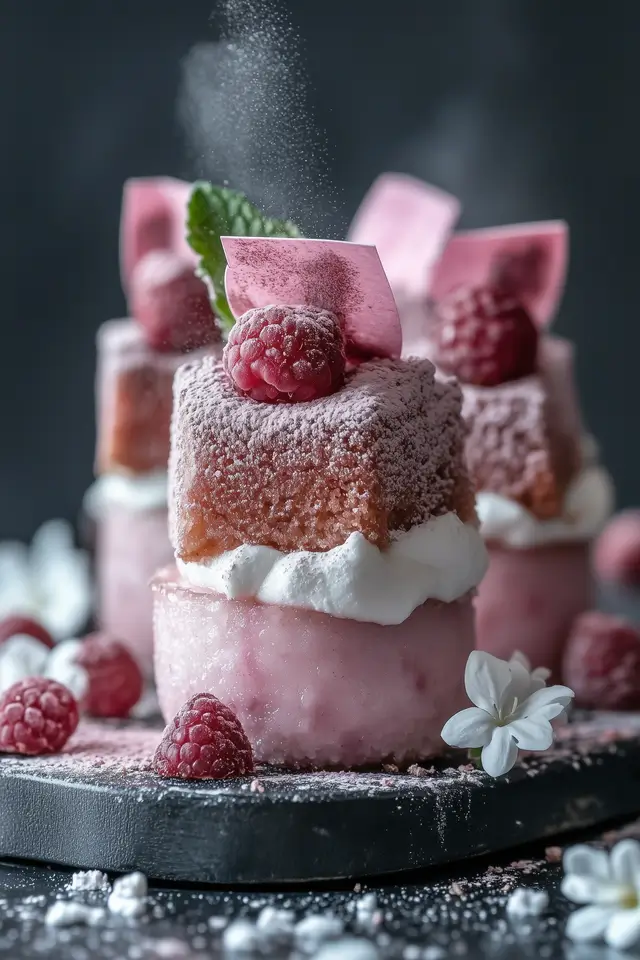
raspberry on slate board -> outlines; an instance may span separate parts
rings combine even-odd
[[[232,710],[211,694],[202,693],[191,698],[166,727],[161,741],[157,748],[154,759],[154,769],[161,777],[174,777],[186,779],[223,779],[240,776],[253,772],[253,758],[251,746],[239,720]]]
[[[15,683],[0,697],[0,752],[17,753],[27,755],[36,755],[54,753],[60,750],[77,728],[79,716],[76,700],[66,687],[54,680],[42,677],[30,677]]]

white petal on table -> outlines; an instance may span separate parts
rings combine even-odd
[[[599,906],[587,906],[572,913],[568,919],[565,930],[566,936],[575,941],[590,941],[602,938],[616,912],[615,908]]]
[[[499,777],[512,769],[517,759],[518,747],[512,738],[508,727],[498,727],[494,729],[491,741],[482,751],[482,765],[485,771],[492,777]]]
[[[586,844],[578,844],[565,851],[563,858],[563,867],[566,875],[574,874],[580,877],[593,878],[600,882],[609,883],[611,879],[611,875],[609,857],[606,851],[595,848]]]
[[[563,709],[568,705],[574,695],[573,691],[568,687],[560,685],[556,685],[549,687],[545,687],[534,691],[518,708],[514,714],[514,718],[526,717],[530,716],[540,710],[545,709],[547,718],[549,720],[549,708],[558,705]],[[553,713],[553,716],[557,716],[561,709],[557,713]]]
[[[625,839],[616,844],[610,852],[610,866],[612,879],[617,883],[633,888],[640,887],[640,844],[637,840]]]
[[[511,734],[515,739],[520,750],[545,751],[552,745],[554,736],[553,729],[546,718],[535,716],[512,721],[508,728]]]
[[[623,910],[619,911],[614,915],[606,929],[605,939],[608,944],[615,948],[625,950],[640,942],[640,909]]]
[[[465,671],[465,688],[471,702],[476,706],[490,714],[496,716],[496,709],[502,704],[505,692],[509,686],[512,677],[512,673],[508,663],[482,651],[473,651],[469,656]]]
[[[448,745],[461,748],[477,748],[485,746],[490,742],[495,726],[493,718],[483,710],[476,707],[472,707],[460,711],[447,721],[441,733],[442,738]]]

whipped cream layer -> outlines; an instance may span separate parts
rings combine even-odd
[[[614,504],[614,487],[609,473],[600,465],[592,464],[585,467],[578,475],[567,490],[562,516],[549,520],[539,520],[520,504],[494,493],[482,492],[477,495],[477,510],[481,523],[481,533],[485,540],[497,542],[516,549],[528,549],[550,544],[588,541],[598,533],[612,512]]]
[[[134,511],[148,511],[167,507],[168,489],[168,476],[166,471],[162,470],[138,475],[128,475],[116,473],[107,473],[99,477],[85,494],[84,503],[85,508],[90,515],[97,518],[107,507],[115,505]]]
[[[479,583],[487,569],[488,559],[482,537],[474,526],[464,523],[452,512],[395,535],[387,550],[380,550],[359,533],[352,533],[345,543],[326,552],[297,552],[285,554],[266,546],[244,545],[203,562],[177,562],[181,575],[191,585],[208,589],[232,599],[256,599],[264,603],[312,610],[343,618],[388,625],[403,623],[414,610],[430,599],[450,602],[462,597]]]

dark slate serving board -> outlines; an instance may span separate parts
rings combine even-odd
[[[0,856],[119,871],[138,869],[153,877],[181,881],[229,884],[278,883],[379,876],[465,859],[640,811],[640,717],[597,716],[571,724],[552,752],[523,759],[508,777],[495,781],[465,763],[463,753],[443,759],[423,777],[387,770],[364,772],[287,772],[263,768],[252,778],[221,783],[160,780],[150,769],[150,758],[159,736],[159,728],[132,723],[124,726],[83,724],[67,752],[54,758],[1,758],[0,767]]]

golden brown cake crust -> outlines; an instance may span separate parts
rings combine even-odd
[[[352,532],[360,532],[380,548],[386,546],[393,532],[404,530],[459,507],[462,519],[474,519],[473,500],[463,462],[464,426],[460,416],[461,396],[457,385],[435,381],[433,365],[428,361],[375,361],[364,364],[348,375],[346,385],[334,395],[305,403],[268,405],[237,396],[220,364],[209,358],[181,367],[175,378],[170,469],[170,532],[179,558],[194,562],[247,543],[270,546],[283,552],[327,550],[344,543]]]

